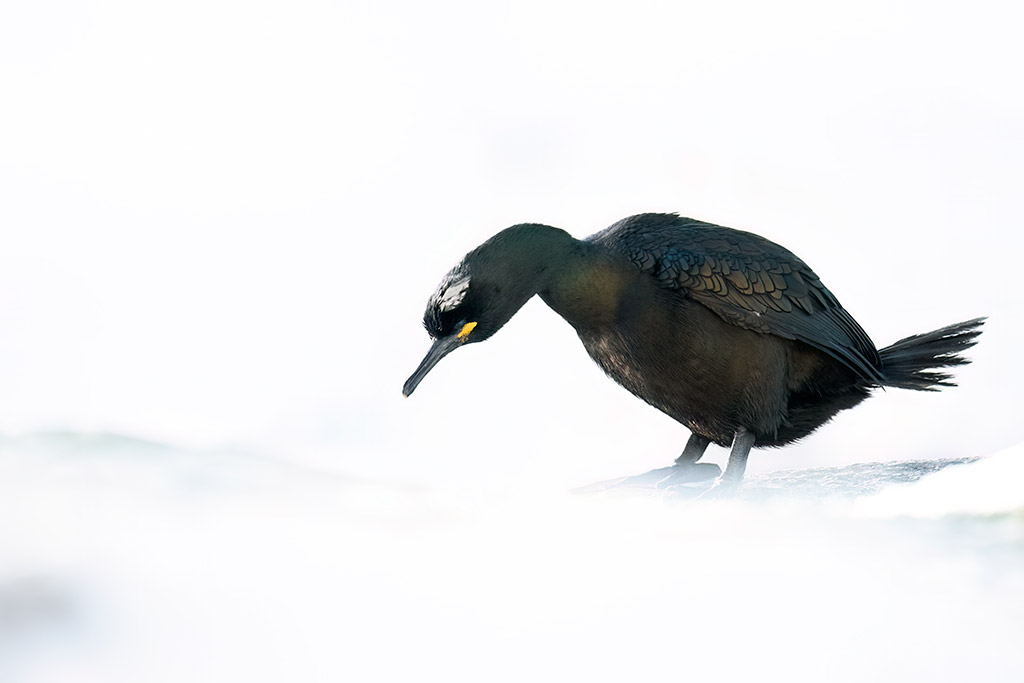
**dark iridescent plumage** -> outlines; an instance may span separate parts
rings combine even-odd
[[[587,240],[627,255],[640,270],[653,276],[667,288],[682,291],[726,320],[744,328],[806,343],[830,355],[866,378],[885,381],[878,371],[879,355],[868,335],[846,311],[810,268],[788,250],[757,235],[670,214],[644,214],[624,219]]]
[[[956,354],[974,344],[984,319],[977,319],[902,340],[880,351],[804,261],[782,247],[756,235],[669,214],[644,214],[627,218],[581,241],[556,228],[532,224],[509,227],[471,252],[445,278],[429,302],[423,321],[435,344],[404,388],[408,396],[437,361],[465,342],[481,341],[495,332],[535,293],[574,327],[591,357],[619,384],[688,427],[694,433],[677,464],[690,467],[710,442],[733,447],[728,468],[720,481],[734,486],[741,478],[750,446],[780,446],[806,436],[838,413],[863,401],[873,388],[887,386],[925,390],[951,385],[949,375],[935,369],[965,364],[967,360]]]

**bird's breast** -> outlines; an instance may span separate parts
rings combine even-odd
[[[729,325],[700,305],[681,297],[674,299],[648,299],[643,307],[627,306],[613,323],[577,330],[582,343],[591,357],[611,378],[635,395],[695,431],[718,443],[728,443],[738,425],[737,419],[743,411],[751,381],[756,382],[762,357],[761,346],[773,343],[764,336]]]

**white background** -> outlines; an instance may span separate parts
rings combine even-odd
[[[563,500],[565,489],[670,464],[685,443],[687,431],[603,377],[563,320],[533,300],[494,338],[445,358],[407,401],[400,388],[429,346],[419,318],[438,280],[464,253],[509,224],[543,221],[584,237],[631,213],[669,211],[764,234],[806,259],[879,345],[983,314],[991,317],[957,388],[934,395],[888,390],[791,449],[752,454],[749,474],[792,467],[988,454],[1020,441],[1024,103],[1020,9],[1010,2],[517,2],[15,2],[0,5],[0,669],[35,681],[188,680],[648,680],[671,672],[803,680],[864,680],[884,671],[901,680],[1018,680],[1021,614],[1020,527],[1000,518],[929,524],[831,513],[832,507],[677,508],[654,501]],[[998,471],[972,490],[974,505],[987,502],[992,483],[1018,481]]]

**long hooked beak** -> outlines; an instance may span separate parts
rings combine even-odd
[[[462,345],[465,339],[455,334],[436,340],[415,371],[406,382],[403,388],[403,394],[406,398],[411,395],[421,381],[436,364],[444,357]]]
[[[433,367],[445,356],[466,342],[470,334],[477,326],[477,322],[465,322],[459,332],[436,340],[419,366],[403,387],[403,394],[406,398],[411,395],[420,382]]]

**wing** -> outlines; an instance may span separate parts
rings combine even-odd
[[[623,220],[586,239],[626,255],[642,272],[648,273],[669,289],[683,291],[694,300],[704,305],[728,322],[750,330],[800,341],[820,350],[846,365],[867,380],[882,381],[879,355],[871,339],[806,264],[786,249],[757,235],[670,214],[640,214]]]

